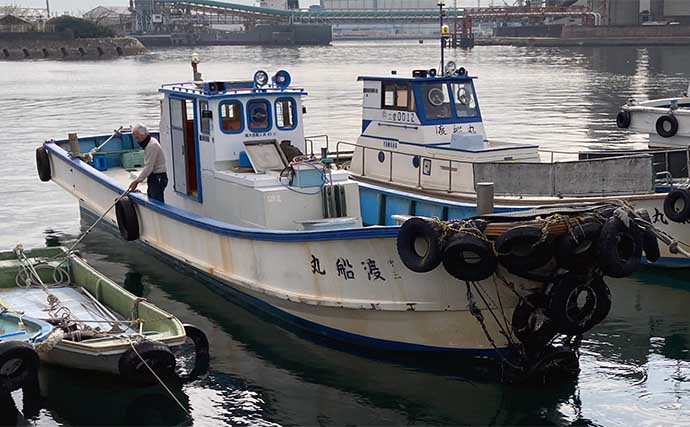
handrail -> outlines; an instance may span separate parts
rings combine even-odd
[[[329,136],[326,134],[318,134],[320,135],[315,135],[305,136],[305,142],[309,142],[310,152],[306,153],[306,154],[310,156],[314,156],[314,143],[313,139],[320,138],[325,138],[325,145],[328,149],[329,145]]]

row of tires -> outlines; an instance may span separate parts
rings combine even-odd
[[[652,230],[642,229],[633,222],[628,226],[620,219],[611,215],[612,211],[603,224],[593,221],[572,227],[570,231],[557,237],[545,233],[541,227],[530,225],[518,225],[506,231],[495,241],[488,240],[479,228],[465,228],[448,236],[438,221],[416,217],[411,218],[402,225],[397,240],[397,250],[402,261],[408,269],[419,273],[431,271],[442,263],[448,273],[461,281],[480,281],[491,277],[496,271],[499,263],[512,273],[530,279],[534,278],[533,271],[542,268],[554,260],[558,267],[578,273],[584,273],[596,266],[605,275],[613,277],[626,277],[638,270],[643,252],[649,261],[654,262],[661,256],[656,236]]]
[[[659,117],[656,122],[655,127],[658,134],[659,135],[665,138],[669,138],[675,136],[679,129],[679,124],[677,118],[670,114],[666,114]],[[623,129],[630,128],[632,116],[629,110],[620,110],[616,117],[616,122],[618,127]]]

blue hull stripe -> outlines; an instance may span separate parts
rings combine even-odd
[[[129,198],[135,203],[146,207],[158,213],[178,221],[225,236],[254,240],[265,241],[298,242],[385,238],[396,238],[400,227],[395,226],[356,228],[322,231],[275,231],[256,229],[238,226],[201,216],[154,200],[150,200],[142,194],[132,193]],[[111,190],[121,194],[126,189],[116,181],[79,159],[69,157],[63,149],[55,144],[49,143],[44,145],[56,158],[61,160],[80,172]]]

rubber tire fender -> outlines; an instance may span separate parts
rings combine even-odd
[[[674,222],[682,223],[690,219],[690,191],[686,189],[675,189],[669,193],[668,193],[664,201],[664,208],[663,206],[664,213],[668,219]],[[676,205],[680,202],[684,203],[679,209],[676,209]]]
[[[37,170],[39,177],[42,182],[46,182],[51,180],[52,174],[49,156],[47,150],[44,146],[41,146],[36,149],[36,164]]]
[[[498,262],[491,244],[487,241],[482,239],[477,236],[460,232],[455,234],[448,239],[443,257],[443,263],[444,267],[449,274],[458,279],[464,281],[480,281],[491,277],[496,271]]]
[[[178,377],[184,382],[190,382],[206,374],[208,371],[210,363],[209,342],[205,333],[200,329],[193,325],[188,324],[184,324],[186,336],[194,342],[195,360],[194,368],[187,374],[178,374]]]
[[[627,277],[639,269],[643,248],[642,234],[636,225],[631,224],[631,228],[626,228],[624,223],[619,218],[611,217],[602,227],[598,244],[598,260],[599,266],[605,275],[618,278]]]
[[[677,132],[679,127],[678,120],[672,115],[662,115],[657,119],[656,123],[656,127],[657,133],[661,136],[665,138],[669,138],[674,136]],[[670,123],[671,127],[668,131],[663,127],[666,122]]]
[[[592,222],[574,226],[571,233],[567,232],[557,238],[555,246],[556,261],[560,267],[572,271],[582,272],[587,271],[590,267],[596,263],[597,251],[597,244],[601,228],[601,224],[595,222]]]
[[[120,356],[118,364],[119,373],[126,382],[135,385],[139,385],[143,386],[155,384],[157,380],[142,361],[142,357],[160,378],[169,378],[175,376],[175,368],[176,362],[173,354],[168,346],[159,342],[147,340],[142,340],[133,344],[135,349],[130,348]],[[137,353],[142,356],[140,358]]]
[[[511,228],[501,235],[496,241],[495,245],[499,261],[510,271],[517,274],[536,269],[545,265],[549,262],[552,256],[552,238],[549,236],[542,242],[543,232],[540,227],[528,225],[523,225]]]
[[[433,221],[417,217],[413,217],[404,222],[400,229],[397,239],[397,249],[400,259],[407,268],[415,272],[421,273],[430,271],[434,269],[441,263],[443,256],[443,244],[442,239],[443,233],[440,225]],[[418,254],[415,245],[418,239],[425,240],[427,251],[423,254]]]
[[[39,358],[36,352],[30,344],[22,341],[10,341],[0,342],[0,392],[7,393],[21,388],[34,379],[38,373],[40,363]]]
[[[546,315],[546,300],[544,295],[540,293],[535,293],[525,297],[520,300],[513,313],[511,325],[515,335],[523,344],[527,350],[543,348],[557,333],[551,321]],[[535,316],[539,314],[543,315],[546,319],[539,325],[537,326]]]
[[[624,129],[629,127],[631,123],[631,114],[629,110],[622,110],[620,111],[619,111],[616,117],[616,123],[618,128],[620,128]]]
[[[555,278],[551,283],[547,284],[547,314],[552,321],[556,330],[560,333],[571,335],[578,335],[588,331],[603,320],[608,314],[611,308],[611,296],[608,287],[599,274],[590,276],[571,273],[566,273]],[[587,292],[587,299],[582,309],[576,306],[579,297],[581,292]]]
[[[650,228],[648,228],[643,231],[643,250],[646,258],[649,262],[653,263],[657,261],[660,257],[660,249],[657,237],[653,230]]]
[[[116,203],[115,208],[117,223],[120,234],[125,241],[133,241],[138,239],[140,235],[140,231],[138,217],[134,205],[128,196],[124,196]]]

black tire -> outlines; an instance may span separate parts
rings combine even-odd
[[[602,227],[598,244],[598,260],[599,266],[605,275],[618,278],[627,277],[639,269],[643,249],[642,234],[635,224],[631,224],[630,228],[626,228],[624,223],[619,218],[611,217]]]
[[[490,277],[495,273],[497,266],[497,259],[490,243],[476,236],[463,233],[458,233],[449,238],[443,256],[443,263],[444,267],[448,273],[459,280],[468,281],[480,281]]]
[[[669,138],[674,136],[677,132],[679,127],[678,120],[674,116],[670,115],[664,115],[659,117],[656,123],[656,127],[657,133],[661,136],[665,138]],[[669,126],[667,130],[667,125]]]
[[[648,261],[653,263],[657,261],[660,257],[660,249],[657,237],[652,229],[648,228],[643,231],[643,248],[645,256]]]
[[[673,222],[682,223],[690,219],[690,191],[686,189],[676,189],[668,193],[664,201],[664,212],[667,218]]]
[[[631,113],[627,110],[622,110],[620,111],[619,111],[616,117],[616,121],[618,128],[622,128],[624,129],[629,127],[631,123]]]
[[[592,222],[573,227],[572,232],[568,232],[558,237],[556,244],[556,260],[559,266],[570,271],[583,272],[587,271],[596,263],[597,253],[597,245],[602,225]]]
[[[551,347],[546,349],[537,357],[531,361],[527,370],[519,379],[519,382],[536,385],[541,385],[557,383],[562,383],[566,381],[575,381],[580,373],[579,360],[577,355],[573,350],[560,347]]]
[[[0,393],[7,393],[19,389],[28,384],[37,376],[40,362],[37,353],[30,344],[18,341],[6,341],[0,343]]]
[[[128,196],[124,196],[115,204],[116,217],[119,231],[124,240],[129,241],[133,241],[138,239],[140,235],[139,222],[135,207],[131,200]]]
[[[147,340],[143,340],[134,344],[134,349],[130,348],[120,357],[119,364],[119,372],[122,378],[130,384],[143,386],[155,384],[157,380],[151,373],[146,364],[161,378],[169,378],[175,376],[175,358],[169,347],[162,343]],[[142,363],[142,358],[146,363]]]
[[[528,225],[513,227],[501,235],[496,241],[496,250],[500,262],[512,273],[519,274],[542,267],[548,263],[552,256],[552,238],[549,236],[543,240],[543,233],[542,228]]]
[[[204,332],[195,326],[188,324],[184,325],[186,336],[193,341],[195,355],[194,366],[188,373],[182,374],[178,373],[178,376],[182,381],[187,382],[192,381],[206,374],[208,371],[210,363],[209,342]]]
[[[44,182],[50,181],[52,174],[49,156],[45,147],[41,146],[36,149],[36,165],[38,174],[41,181]]]
[[[430,271],[434,269],[441,263],[443,254],[443,243],[442,239],[443,233],[441,227],[436,222],[417,217],[413,217],[404,222],[400,229],[397,240],[397,250],[401,260],[406,267],[412,271],[421,273]]]
[[[557,332],[552,323],[546,316],[546,307],[544,294],[533,294],[521,299],[513,313],[512,322],[513,333],[523,344],[528,352],[543,348],[546,344],[553,339]]]
[[[609,289],[603,280],[599,275],[589,276],[567,273],[557,277],[547,285],[547,313],[557,332],[569,335],[578,335],[588,331],[607,316],[611,307],[611,298]],[[584,302],[580,299],[584,295]]]

